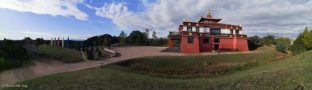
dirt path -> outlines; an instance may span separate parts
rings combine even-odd
[[[165,52],[160,52],[167,47],[155,47],[144,46],[140,47],[122,47],[114,48],[112,49],[120,53],[122,55],[119,57],[115,57],[99,61],[87,61],[79,63],[70,64],[58,63],[48,62],[50,63],[45,62],[41,62],[35,61],[36,65],[5,71],[1,73],[0,74],[0,85],[3,84],[14,83],[16,82],[34,78],[37,77],[53,74],[57,73],[73,71],[90,68],[100,66],[102,62],[105,65],[133,58],[135,58],[147,56],[160,56],[164,55],[175,56],[180,56],[187,55],[187,54],[175,53]],[[216,54],[214,53],[203,53],[206,54]]]

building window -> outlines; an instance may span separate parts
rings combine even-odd
[[[210,28],[210,34],[213,35],[221,35],[221,31],[220,28]]]
[[[220,39],[218,38],[214,38],[214,43],[220,43]]]
[[[240,34],[239,33],[239,30],[235,30],[236,35]]]
[[[187,27],[187,31],[190,32],[192,31],[192,27]]]
[[[231,29],[230,32],[230,34],[233,34],[233,29]]]
[[[196,32],[199,32],[199,27],[196,27]]]
[[[188,36],[188,42],[189,44],[193,43],[193,37],[192,36]]]
[[[209,41],[209,37],[204,37],[203,39],[203,43],[207,43],[208,45]]]

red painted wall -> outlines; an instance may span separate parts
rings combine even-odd
[[[193,43],[188,43],[187,39],[188,41],[188,36],[182,36],[181,43],[180,48],[181,46],[181,52],[184,53],[199,53],[200,51],[199,44],[199,40],[197,36],[193,36]]]
[[[174,40],[173,40],[169,38],[168,42],[168,46],[169,48],[173,48],[174,46]]]
[[[220,45],[219,43],[220,47],[219,45],[221,51],[226,51],[235,50],[234,46],[235,42],[234,44],[234,39],[232,38],[220,38]]]
[[[207,52],[212,51],[212,48],[210,44],[211,43],[209,38],[208,42],[210,43],[204,43],[203,39],[204,40],[205,39],[200,38],[199,40],[200,44],[199,42],[200,50],[200,52]]]
[[[247,40],[246,38],[238,38],[237,41],[237,49],[238,47],[239,51],[243,51],[244,52],[249,51]]]

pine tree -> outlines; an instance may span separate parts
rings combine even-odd
[[[311,50],[312,48],[312,30],[310,30],[306,27],[303,33],[303,39],[302,39],[304,43],[304,45],[307,50]]]
[[[149,36],[149,31],[148,27],[145,31],[146,37],[147,39]]]
[[[119,36],[121,38],[126,38],[127,36],[125,32],[123,31],[122,30]]]
[[[123,31],[122,31],[119,36],[119,42],[121,43],[125,43],[126,42],[126,38],[127,36],[125,32]]]
[[[303,33],[300,33],[299,35],[293,43],[290,49],[292,53],[296,55],[297,54],[299,54],[305,52],[306,50],[303,40]]]
[[[157,39],[157,36],[155,31],[153,31],[152,35],[153,39]]]

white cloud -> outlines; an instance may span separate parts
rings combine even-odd
[[[96,15],[103,17],[112,19],[113,23],[114,23],[119,27],[123,29],[130,28],[132,29],[136,29],[146,27],[149,25],[145,20],[146,16],[141,13],[137,13],[129,11],[127,6],[126,3],[112,3],[110,4],[104,4],[104,6],[99,8],[94,8],[96,11]]]
[[[212,9],[214,16],[219,18],[223,18],[223,23],[238,24],[243,24],[245,33],[250,35],[275,34],[281,36],[295,36],[306,26],[312,26],[312,0],[177,0],[160,0],[153,2],[148,2],[147,0],[143,0],[144,8],[147,8],[143,11],[137,12],[129,10],[127,5],[125,2],[117,3],[104,4],[104,6],[96,9],[96,15],[103,17],[112,19],[112,20],[118,27],[132,29],[148,27],[159,32],[177,31],[177,27],[181,22],[184,17],[187,17],[193,21],[197,21],[201,16],[206,16],[208,9]]]
[[[8,32],[0,33],[0,40],[3,40],[4,38],[8,39],[19,40],[24,39],[24,37],[31,37],[33,39],[39,38],[43,38],[47,40],[50,40],[52,38],[63,38],[63,37],[67,39],[68,35],[69,36],[71,40],[82,40],[89,37],[94,36],[90,34],[79,34],[65,33],[61,33],[49,32],[27,31],[22,31],[20,32]]]
[[[23,12],[29,12],[37,14],[46,14],[54,16],[73,16],[78,19],[81,20],[86,20],[88,19],[88,15],[80,10],[78,9],[77,4],[81,3],[84,1],[82,0],[0,0],[0,8],[4,8],[18,11]]]

